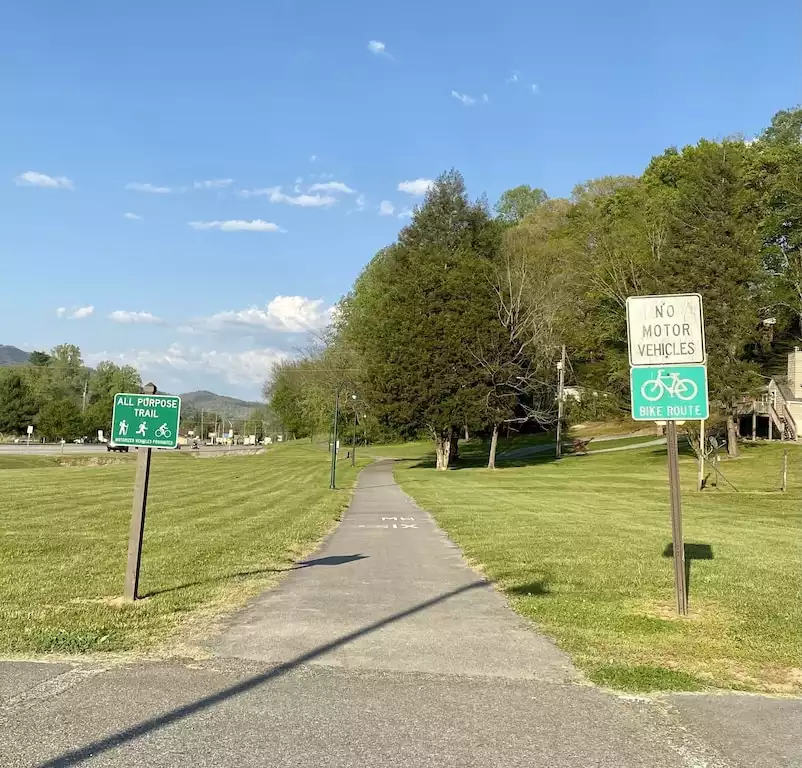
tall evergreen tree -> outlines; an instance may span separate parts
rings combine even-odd
[[[490,390],[487,374],[476,358],[476,351],[502,331],[496,312],[491,277],[498,249],[500,231],[482,203],[470,203],[461,174],[453,170],[440,176],[395,245],[381,252],[358,279],[353,295],[344,303],[345,339],[355,348],[363,373],[362,386],[374,412],[383,422],[409,435],[425,429],[435,439],[438,469],[446,469],[454,460],[460,428],[487,425],[486,398]]]

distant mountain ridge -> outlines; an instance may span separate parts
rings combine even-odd
[[[181,393],[183,411],[189,408],[199,411],[204,410],[223,415],[230,415],[235,418],[243,418],[248,416],[252,410],[264,404],[254,401],[248,401],[203,390]]]
[[[0,365],[17,365],[27,363],[30,354],[14,346],[8,345],[0,345]]]

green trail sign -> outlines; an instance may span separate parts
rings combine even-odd
[[[687,420],[706,420],[709,415],[706,365],[667,365],[663,367],[647,366],[632,366],[630,375],[631,389],[632,419],[650,421]]]
[[[181,398],[177,396],[123,393],[117,393],[114,398],[111,439],[113,443],[128,446],[174,448],[177,447],[181,405]]]

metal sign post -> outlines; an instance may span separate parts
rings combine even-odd
[[[134,602],[138,597],[138,588],[140,575],[141,559],[151,460],[152,448],[140,448],[138,456],[133,498],[132,514],[129,535],[129,540],[124,592],[124,599]]]
[[[681,501],[676,421],[667,421],[666,430],[669,466],[669,478],[671,509],[672,537],[676,600],[678,613],[683,616],[688,614],[688,600],[685,570],[684,543],[682,525]]]
[[[31,425],[28,425],[27,430],[27,448],[29,449],[30,445],[31,437],[35,428]]]
[[[157,386],[149,382],[140,393],[118,393],[114,398],[111,439],[116,444],[139,447],[134,489],[124,590],[125,600],[136,601],[138,594],[142,548],[152,451],[152,446],[174,448],[177,444],[180,420],[181,398],[173,396],[157,396]]]
[[[634,420],[666,422],[675,591],[678,615],[688,615],[688,597],[682,522],[677,429],[677,420],[699,420],[703,425],[709,414],[704,326],[702,299],[699,293],[627,297],[627,322],[630,371],[632,416]],[[700,439],[700,453],[704,452],[703,435]]]

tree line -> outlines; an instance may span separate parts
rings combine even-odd
[[[121,392],[139,392],[142,385],[141,376],[135,367],[128,365],[120,366],[111,361],[102,361],[93,369],[84,364],[79,346],[61,343],[48,352],[33,351],[25,365],[0,367],[0,438],[25,436],[28,426],[34,426],[35,439],[72,441],[81,438],[95,439],[100,429],[106,438],[110,438],[114,394]],[[224,432],[232,431],[238,435],[255,435],[259,441],[268,436],[275,437],[281,433],[281,426],[274,414],[266,405],[254,409],[245,417],[235,417],[230,413],[201,410],[185,402],[182,406],[180,428],[182,435],[191,432],[205,440],[210,432],[220,437]]]
[[[403,438],[429,434],[435,442],[438,468],[447,468],[457,459],[459,437],[466,430],[491,436],[491,467],[499,429],[506,424],[553,424],[556,417],[555,364],[564,343],[571,363],[567,380],[589,394],[573,406],[578,416],[620,415],[629,411],[625,302],[629,295],[699,292],[704,302],[711,405],[727,428],[729,453],[737,453],[738,407],[758,393],[769,373],[782,371],[785,353],[802,332],[802,108],[780,111],[755,141],[734,137],[670,149],[653,158],[641,176],[609,176],[580,183],[569,198],[549,198],[545,191],[525,185],[506,191],[492,212],[485,198],[470,200],[462,177],[455,169],[440,175],[396,241],[377,253],[338,306],[332,326],[304,356],[275,366],[264,393],[287,431],[301,437],[329,430],[335,390],[357,396],[351,407],[368,435]]]
[[[140,374],[133,366],[119,366],[110,361],[101,361],[93,370],[84,365],[79,347],[71,344],[60,344],[49,352],[33,351],[26,365],[0,368],[0,436],[25,435],[28,426],[34,426],[36,438],[71,441],[78,438],[96,437],[98,430],[103,430],[106,436],[110,435],[114,393],[120,392],[138,392],[142,384]]]

